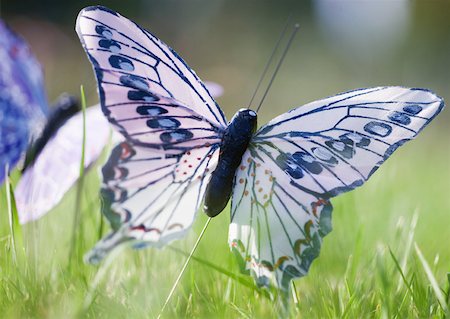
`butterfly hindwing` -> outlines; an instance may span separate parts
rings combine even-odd
[[[251,271],[260,285],[288,288],[290,280],[306,274],[312,261],[318,256],[323,236],[331,231],[331,210],[330,198],[363,184],[394,151],[398,147],[412,138],[439,113],[443,106],[442,100],[427,90],[392,87],[378,88],[357,90],[314,102],[281,115],[264,126],[255,134],[236,174],[232,203],[229,243],[232,249],[238,256],[243,270]]]
[[[85,49],[94,67],[97,78],[102,107],[109,120],[117,127],[122,134],[135,144],[153,147],[171,148],[172,144],[186,146],[188,140],[206,140],[219,136],[226,124],[225,118],[206,88],[196,75],[174,51],[151,34],[126,18],[103,7],[89,7],[80,12],[77,22],[77,31]]]
[[[33,163],[23,174],[15,190],[16,201],[20,222],[25,223],[40,218],[49,211],[58,203],[79,177],[83,143],[83,114],[79,112],[68,120],[49,140]],[[109,138],[110,132],[110,125],[103,115],[99,105],[86,109],[86,140],[84,156],[84,166],[88,167],[99,157]]]
[[[263,152],[251,146],[244,156],[235,178],[231,210],[231,221],[229,233],[229,244],[240,262],[241,270],[250,271],[255,278],[258,285],[265,286],[274,286],[287,290],[291,279],[305,275],[308,271],[311,263],[318,255],[323,237],[331,230],[331,215],[332,205],[318,194],[302,188],[292,187],[290,178]]]
[[[103,178],[102,194],[104,205],[103,212],[112,225],[113,233],[99,242],[90,254],[88,260],[95,262],[101,259],[106,253],[117,245],[125,241],[132,241],[147,245],[162,246],[172,240],[183,236],[192,224],[203,197],[209,175],[217,163],[218,151],[218,146],[192,149],[188,151],[159,151],[142,147],[134,146],[126,142],[122,142],[116,146],[102,170]]]

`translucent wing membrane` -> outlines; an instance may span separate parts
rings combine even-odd
[[[184,235],[191,225],[202,200],[208,179],[217,162],[218,154],[218,145],[193,149],[186,151],[159,151],[136,146],[123,142],[116,146],[103,170],[103,179],[102,196],[104,200],[104,213],[110,221],[114,231],[95,246],[87,258],[91,262],[96,262],[117,245],[126,241],[133,241],[139,243],[158,247]]]
[[[331,197],[359,186],[373,174],[380,165],[401,145],[414,137],[437,115],[444,106],[443,100],[431,92],[423,89],[411,89],[399,87],[379,87],[376,88],[356,90],[311,103],[293,110],[276,118],[260,129],[254,138],[253,144],[264,145],[267,152],[271,153],[274,161],[285,170],[288,175],[305,187],[326,197]]]
[[[128,138],[136,144],[156,147],[160,144],[166,144],[167,140],[182,142],[189,139],[199,139],[212,132],[220,132],[226,125],[226,121],[220,109],[198,77],[174,51],[154,36],[131,21],[103,7],[89,7],[80,12],[77,22],[77,32],[96,72],[102,107],[111,122]],[[132,129],[138,127],[136,132]]]
[[[27,146],[30,137],[39,132],[43,125],[47,108],[42,71],[38,62],[31,52],[25,41],[15,34],[0,20],[0,142],[0,184],[4,179],[5,169],[6,165],[10,169],[16,165]]]
[[[290,279],[306,274],[313,259],[318,256],[322,239],[331,229],[331,206],[328,202],[329,198],[362,185],[389,156],[400,146],[417,135],[440,111],[444,105],[442,100],[431,92],[421,89],[411,89],[396,87],[380,87],[352,91],[305,105],[275,118],[256,133],[237,173],[232,201],[232,220],[229,237],[230,245],[240,258],[243,269],[250,270],[261,285],[274,285],[287,289]]]
[[[68,120],[47,143],[33,165],[27,169],[21,178],[15,190],[16,202],[21,224],[40,218],[58,204],[64,195],[79,178],[83,136],[83,117],[81,112]],[[95,106],[86,110],[86,130],[85,167],[91,165],[100,155],[108,140],[110,133],[110,125],[103,115],[99,106]]]
[[[250,271],[255,278],[257,283],[262,286],[274,286],[287,290],[291,279],[305,275],[308,271],[311,263],[318,255],[323,237],[331,230],[331,204],[321,196],[298,185],[294,186],[289,177],[262,149],[251,147],[244,156],[241,167],[237,172],[232,200],[231,219],[229,234],[229,243],[239,262],[242,272]]]

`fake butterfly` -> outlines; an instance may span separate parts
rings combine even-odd
[[[25,41],[11,30],[0,19],[0,137],[0,184],[4,182],[5,174],[15,167],[28,145],[30,139],[42,128],[47,112],[47,103],[44,91],[42,70],[38,62],[31,52]]]
[[[65,95],[61,96],[53,107],[48,109],[41,66],[32,53],[25,41],[0,21],[0,177],[0,184],[4,180],[7,167],[9,172],[19,162],[28,147],[24,163],[23,174],[15,190],[15,197],[20,220],[22,223],[39,218],[55,206],[78,178],[81,153],[83,130],[82,116],[79,103],[75,98]],[[86,119],[89,138],[86,150],[85,165],[89,166],[99,155],[108,140],[110,127],[98,107],[88,109]],[[91,136],[90,132],[96,132]]]
[[[82,111],[73,116],[46,141],[38,155],[30,165],[24,171],[15,189],[16,204],[19,214],[19,219],[22,224],[40,218],[58,204],[65,194],[79,178],[80,163],[82,155],[83,135],[83,116]],[[93,164],[100,155],[110,137],[110,126],[104,117],[99,106],[93,106],[86,109],[86,142],[84,152],[84,164],[86,168]]]
[[[429,90],[397,87],[379,87],[355,90],[304,105],[279,116],[257,130],[257,113],[248,109],[240,109],[228,124],[220,109],[198,77],[172,49],[143,28],[108,8],[98,6],[83,9],[78,16],[76,30],[95,71],[102,109],[107,118],[126,140],[115,147],[103,169],[103,183],[101,192],[104,202],[103,212],[110,221],[113,231],[96,245],[86,258],[91,262],[97,262],[118,245],[126,242],[160,247],[184,235],[190,227],[202,202],[209,217],[219,214],[232,196],[229,243],[244,271],[251,272],[258,284],[288,289],[291,279],[305,275],[314,259],[318,256],[323,237],[331,231],[331,210],[330,198],[362,185],[397,148],[417,135],[443,108],[443,101]]]

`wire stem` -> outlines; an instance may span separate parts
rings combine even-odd
[[[192,257],[200,242],[200,241],[204,234],[212,218],[211,217],[207,219],[207,220],[198,238],[191,251],[182,268],[169,293],[157,318],[158,319],[160,319],[173,294],[183,275]]]

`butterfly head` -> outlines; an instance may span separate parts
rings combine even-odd
[[[256,130],[257,124],[257,113],[254,111],[250,109],[244,108],[242,108],[234,115],[230,122],[230,124],[239,130],[243,135],[247,135],[246,132],[253,134]]]
[[[55,103],[52,108],[52,113],[50,114],[50,118],[53,118],[58,121],[64,121],[71,117],[81,110],[81,105],[77,98],[74,97],[67,94],[62,94]]]
[[[250,109],[246,108],[241,108],[237,113],[236,115],[238,115],[246,117],[250,119],[253,118],[257,119],[257,113],[254,111]]]

